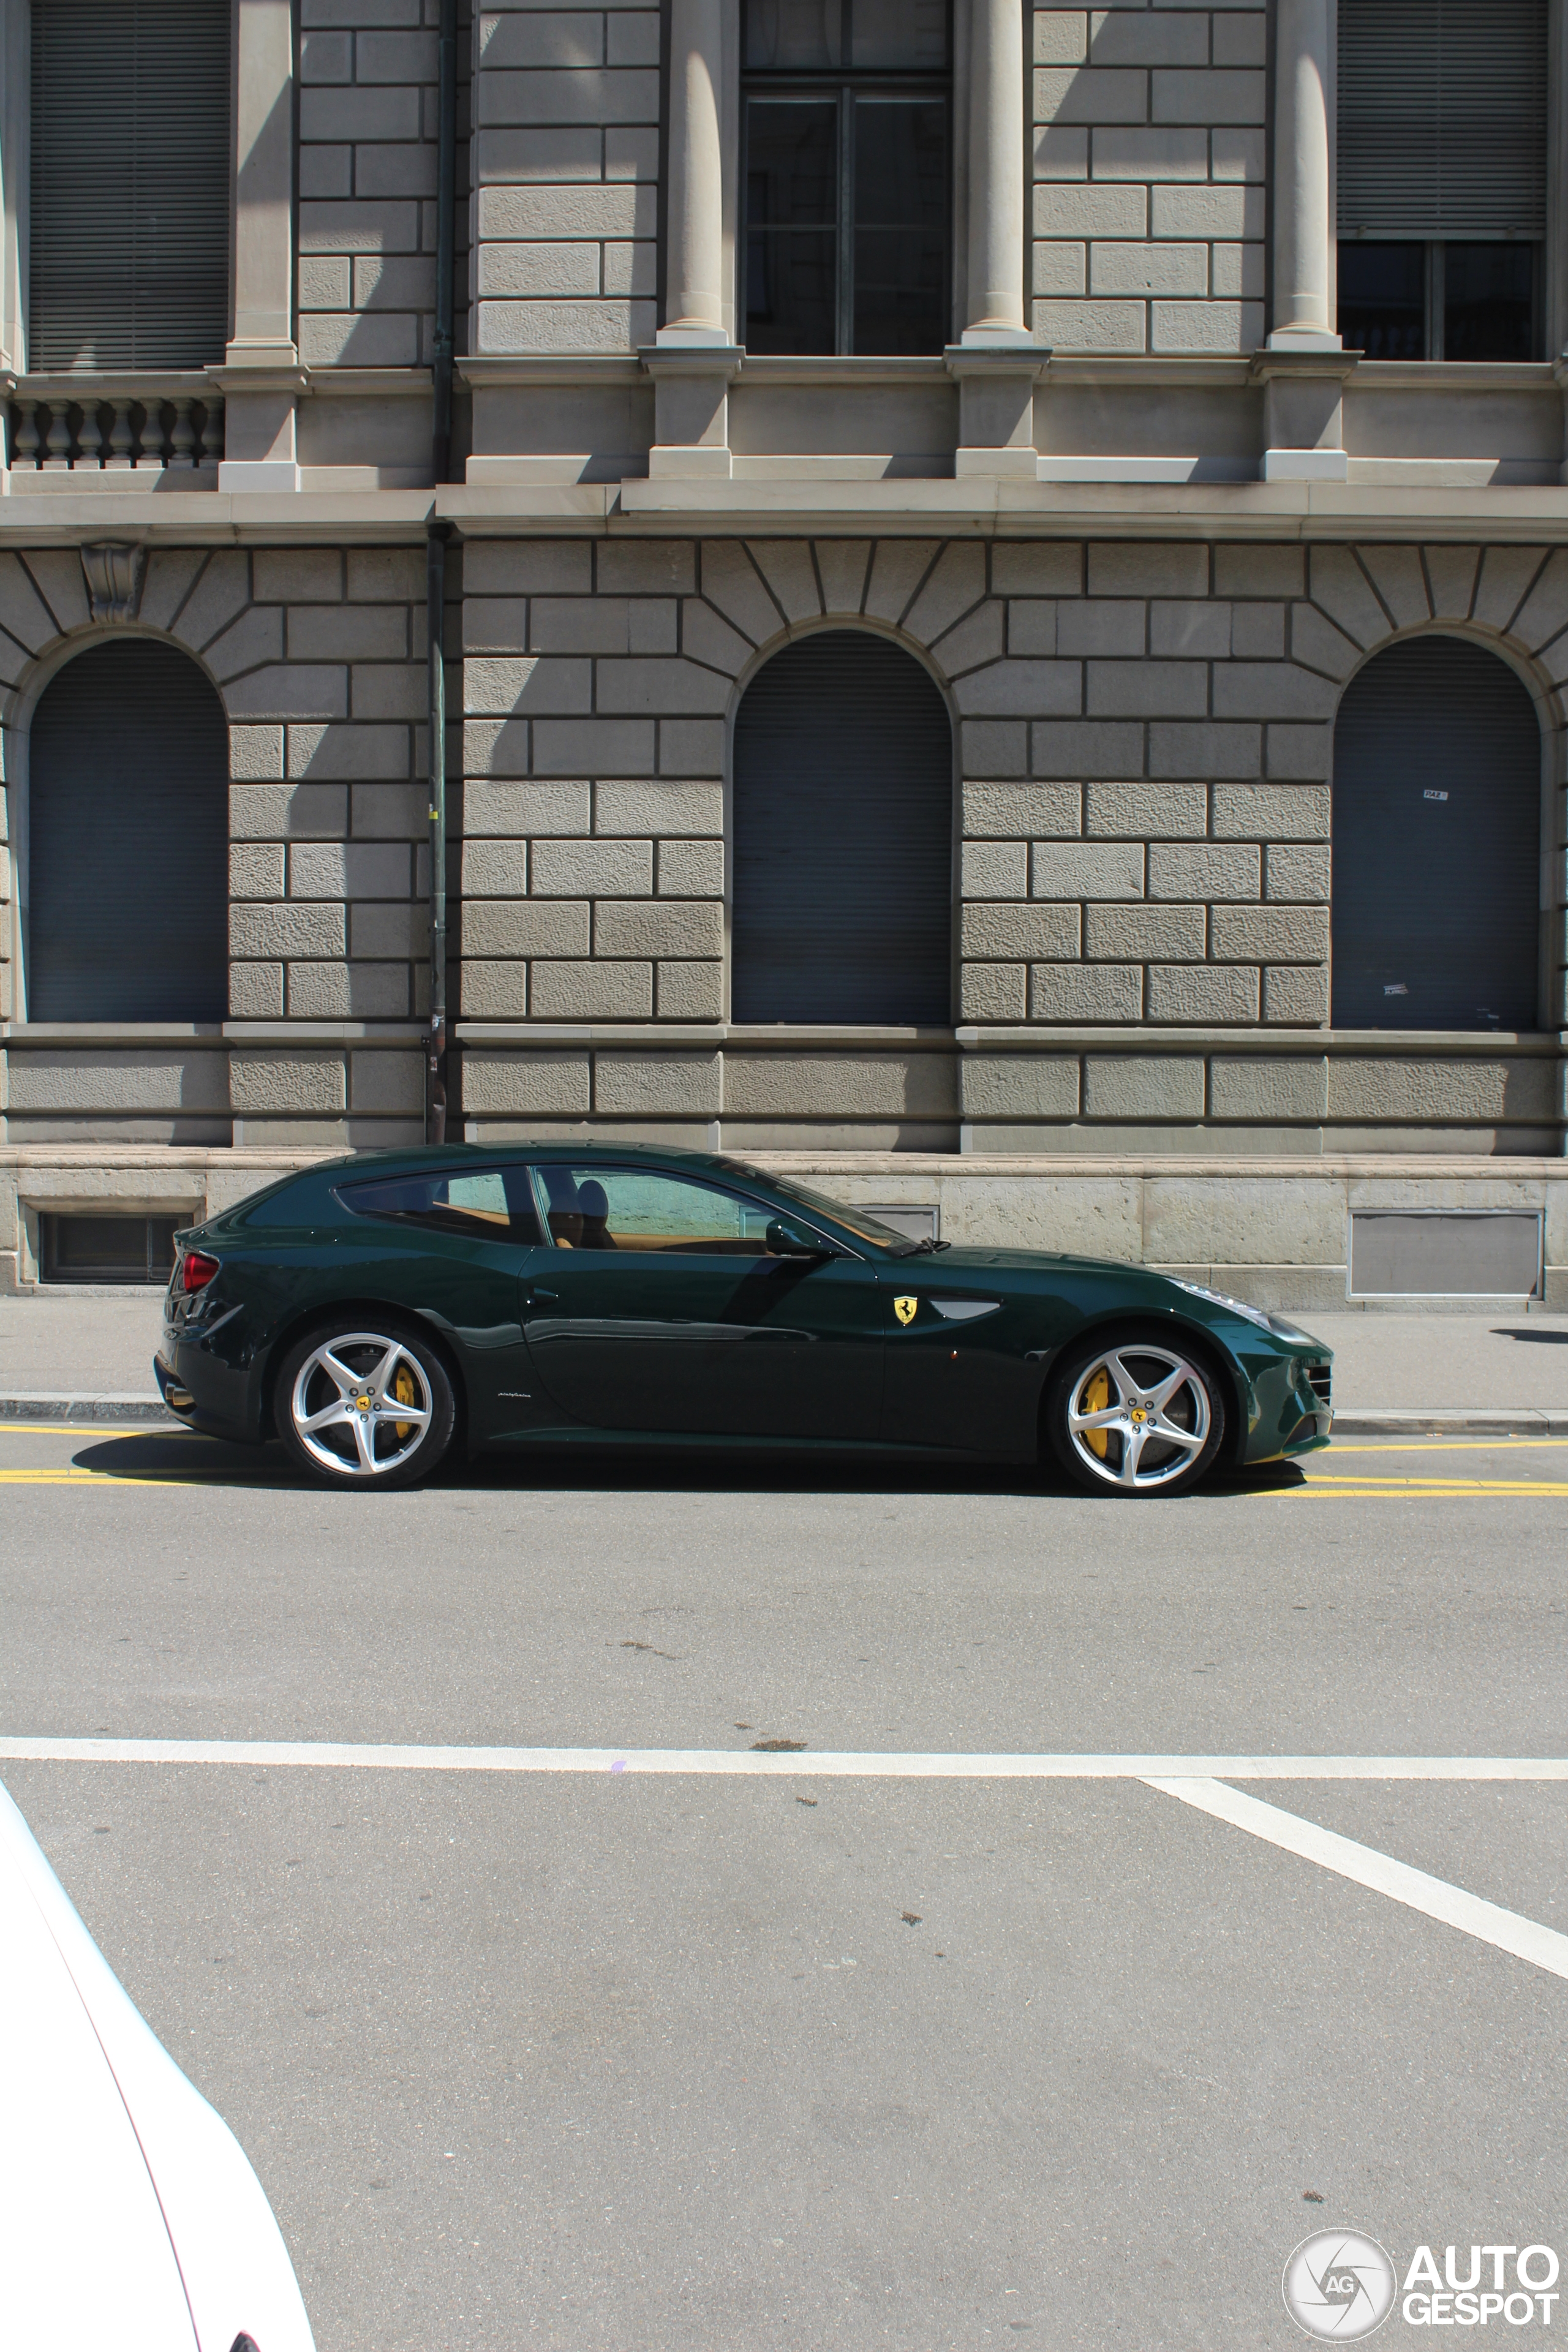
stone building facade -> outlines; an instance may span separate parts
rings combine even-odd
[[[1487,1215],[1538,1227],[1529,1296],[1568,1304],[1567,518],[1560,0],[1485,0],[1450,39],[1473,107],[1505,109],[1523,160],[1502,228],[1465,184],[1385,197],[1363,167],[1379,0],[1085,7],[942,0],[703,0],[576,10],[390,0],[237,0],[227,343],[209,352],[84,337],[74,366],[33,367],[58,272],[27,26],[71,0],[5,0],[0,316],[8,407],[0,548],[6,857],[0,861],[0,1285],[50,1279],[69,1218],[195,1216],[309,1155],[415,1140],[424,1133],[430,988],[432,613],[444,688],[451,1132],[476,1141],[588,1133],[777,1157],[863,1202],[940,1218],[943,1234],[1148,1257],[1300,1307],[1385,1294],[1354,1268],[1356,1218],[1428,1215],[1443,1244],[1405,1293],[1528,1289],[1489,1275]],[[893,646],[940,695],[952,795],[945,1017],[753,1018],[745,877],[747,699],[783,652]],[[1391,956],[1415,938],[1399,874],[1401,806],[1372,807],[1423,697],[1458,748],[1421,800],[1518,813],[1519,776],[1491,770],[1486,659],[1533,725],[1530,870],[1435,866],[1475,1013],[1430,1014],[1377,962],[1384,845]],[[137,826],[138,771],[102,783],[70,736],[105,646],[174,648],[218,698],[228,747],[225,874],[200,866],[167,797]],[[179,1018],[110,972],[98,1012],[59,973],[161,871],[227,898],[226,993]],[[830,116],[838,178],[811,254],[764,207]],[[876,856],[821,900],[852,950],[853,903],[905,890],[894,773]],[[430,447],[445,266],[456,289],[455,433],[444,465]],[[62,808],[117,847],[62,875]],[[795,837],[775,916],[785,923],[813,844]],[[859,141],[909,214],[888,229]],[[1422,316],[1377,275],[1422,277]],[[918,260],[865,258],[893,233]],[[457,224],[444,259],[443,170]]]

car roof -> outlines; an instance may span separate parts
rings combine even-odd
[[[741,1164],[728,1157],[692,1151],[679,1147],[598,1141],[510,1139],[489,1145],[466,1143],[405,1147],[358,1153],[334,1160],[319,1162],[300,1173],[334,1181],[343,1175],[411,1173],[450,1165],[486,1167],[518,1161],[614,1165],[644,1162],[653,1165],[670,1163],[723,1177],[733,1177]]]

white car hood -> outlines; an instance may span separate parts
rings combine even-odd
[[[32,2352],[228,2352],[247,2335],[260,2352],[314,2352],[311,2332],[286,2246],[257,2177],[233,2133],[165,2053],[104,1960],[9,1795],[0,1788],[0,2342]]]

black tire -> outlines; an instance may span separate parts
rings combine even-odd
[[[363,1311],[318,1325],[291,1346],[279,1367],[273,1402],[273,1421],[283,1444],[300,1465],[323,1485],[348,1489],[384,1489],[416,1485],[434,1474],[451,1444],[457,1418],[452,1380],[440,1354],[416,1328],[398,1318]]]
[[[1140,1326],[1106,1329],[1068,1349],[1049,1380],[1043,1407],[1044,1433],[1056,1458],[1076,1483],[1093,1493],[1137,1499],[1191,1491],[1212,1469],[1225,1444],[1227,1421],[1226,1391],[1210,1359],[1180,1330]],[[1089,1412],[1106,1416],[1100,1425],[1085,1428],[1074,1425]],[[1163,1390],[1164,1402],[1152,1404]]]

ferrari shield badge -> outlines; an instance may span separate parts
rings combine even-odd
[[[907,1327],[913,1319],[917,1311],[918,1300],[911,1297],[900,1297],[894,1299],[894,1311],[900,1325]]]

